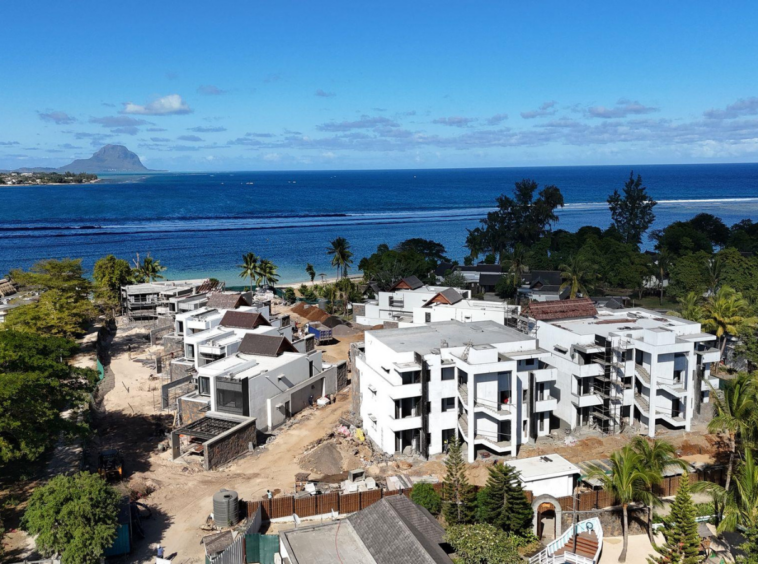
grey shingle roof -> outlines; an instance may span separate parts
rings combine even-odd
[[[415,504],[403,495],[387,497],[352,515],[348,519],[378,564],[451,564],[451,560],[440,545],[444,542],[444,530],[439,524],[426,510]]]
[[[221,326],[229,328],[254,329],[260,326],[270,326],[270,324],[266,318],[259,313],[236,311],[232,310],[226,312],[220,322]]]
[[[243,295],[239,293],[214,293],[209,296],[206,307],[210,308],[232,310],[230,309],[235,309],[243,305],[249,305],[247,301]]]
[[[440,293],[450,304],[454,304],[462,300],[463,300],[463,296],[454,288],[448,288]]]
[[[239,346],[238,352],[242,354],[266,356],[278,356],[285,352],[298,352],[289,340],[281,336],[277,336],[254,334],[246,334],[242,340]]]
[[[399,281],[394,285],[392,289],[395,289],[403,283],[412,290],[414,290],[422,287],[424,284],[418,277],[414,276],[409,276]]]

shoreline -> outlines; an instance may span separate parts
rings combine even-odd
[[[311,284],[310,278],[304,281],[286,283],[278,284],[274,287],[279,288],[297,288],[302,285],[310,286],[318,284],[322,284],[320,277],[317,276]],[[328,284],[336,282],[340,277],[335,276],[333,277],[327,277],[324,279],[324,283]],[[348,277],[351,281],[362,280],[364,275],[349,275]]]

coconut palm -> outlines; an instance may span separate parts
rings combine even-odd
[[[133,261],[133,276],[136,282],[152,282],[157,280],[164,279],[164,276],[160,273],[166,270],[166,267],[162,266],[159,260],[153,259],[149,253],[141,260],[138,252],[136,257]]]
[[[748,438],[756,422],[755,407],[755,385],[747,374],[741,374],[735,380],[727,381],[722,398],[711,389],[711,396],[714,402],[714,416],[708,425],[709,432],[726,434],[728,438],[730,451],[725,488],[728,492],[730,485],[734,463],[738,445],[743,439]]]
[[[259,274],[259,259],[253,252],[249,252],[243,255],[243,262],[237,267],[241,269],[239,276],[242,278],[249,278],[250,282],[250,290],[253,291],[253,286]]]
[[[272,262],[267,259],[260,260],[258,272],[259,279],[264,286],[274,286],[278,282],[279,278],[277,274],[278,267]]]
[[[308,263],[306,267],[306,272],[309,276],[312,284],[313,285],[315,277],[316,277],[316,272],[312,264]]]
[[[617,503],[622,506],[623,522],[623,548],[619,558],[619,562],[625,562],[628,548],[628,506],[633,503],[639,502],[649,506],[656,502],[651,490],[652,485],[659,482],[660,478],[658,474],[645,466],[643,457],[628,444],[622,448],[612,453],[610,457],[611,474],[606,474],[603,468],[596,466],[591,467],[588,473],[588,478],[598,480],[606,491],[612,493]]]
[[[332,266],[337,268],[339,277],[347,277],[347,273],[349,268],[352,264],[353,253],[350,249],[350,243],[343,237],[338,237],[332,241],[327,249],[327,254],[332,256]]]
[[[704,312],[701,302],[701,296],[695,292],[691,292],[686,295],[678,299],[681,311],[680,314],[682,318],[692,321],[700,322],[703,318]]]
[[[733,479],[728,488],[709,482],[697,482],[693,487],[693,491],[706,491],[712,494],[716,507],[723,507],[723,516],[718,525],[718,532],[733,531],[739,527],[749,530],[754,530],[758,525],[758,469],[752,449],[746,449],[744,459],[739,465]]]
[[[631,441],[632,448],[642,457],[643,464],[646,468],[656,473],[662,481],[666,467],[678,467],[684,471],[688,471],[688,463],[676,457],[676,449],[672,444],[666,441],[655,439],[651,441],[644,437],[638,436]],[[652,527],[651,527],[655,503],[648,506],[648,532],[651,542],[653,542]],[[659,500],[655,496],[654,500]]]
[[[664,287],[664,282],[669,273],[672,261],[670,253],[666,249],[662,249],[658,254],[655,264],[656,277],[658,281],[660,304],[663,305]]]
[[[570,299],[574,299],[579,291],[585,295],[589,294],[587,289],[592,278],[591,266],[582,258],[574,256],[570,258],[568,263],[560,265],[561,276],[564,281],[560,287],[561,291],[570,286]]]
[[[722,286],[716,293],[709,297],[704,307],[703,329],[714,332],[719,340],[721,356],[723,356],[729,335],[736,335],[741,329],[755,327],[758,322],[758,318],[751,315],[749,303],[741,295],[729,286]]]
[[[521,285],[522,275],[526,268],[526,252],[522,245],[515,245],[513,252],[509,255],[510,263],[509,269],[513,279],[514,283],[517,287]]]

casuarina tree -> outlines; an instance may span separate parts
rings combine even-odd
[[[442,489],[443,514],[448,525],[472,523],[474,519],[476,508],[476,493],[469,483],[465,474],[466,465],[463,457],[461,443],[456,437],[449,445],[448,456],[445,462],[446,472]]]
[[[485,522],[493,525],[507,532],[522,536],[528,536],[532,530],[533,510],[527,499],[520,481],[520,474],[513,467],[506,464],[499,464],[489,468],[489,475],[484,494],[481,500],[480,516]]]
[[[696,521],[696,511],[690,493],[689,481],[686,474],[680,482],[679,488],[675,499],[671,507],[670,515],[666,518],[666,525],[662,530],[666,542],[661,546],[653,545],[659,556],[648,559],[649,564],[697,564],[705,559],[699,555],[700,545],[700,538],[698,532],[698,525]]]
[[[624,186],[622,196],[616,189],[607,200],[611,213],[613,226],[620,234],[624,242],[639,247],[643,235],[656,219],[652,209],[657,203],[647,194],[646,189],[642,184],[642,180],[639,174],[636,179],[631,171],[629,179]]]

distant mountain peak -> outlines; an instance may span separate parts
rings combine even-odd
[[[111,145],[109,144],[101,148],[93,154],[93,156],[87,159],[78,159],[67,165],[56,169],[60,172],[87,173],[150,172],[141,162],[138,156],[122,145]]]

